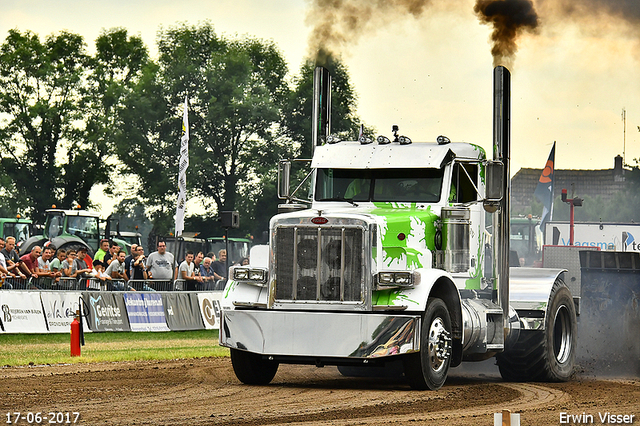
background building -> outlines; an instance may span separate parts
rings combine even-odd
[[[595,198],[599,197],[603,201],[610,201],[618,191],[625,189],[625,171],[622,156],[618,155],[614,159],[614,168],[599,170],[580,170],[558,169],[554,170],[554,199],[561,196],[562,188],[567,189],[569,198],[572,198],[572,188],[577,197],[583,198],[588,197]],[[521,168],[513,177],[511,183],[511,195],[512,211],[517,212],[528,211],[534,197],[534,192],[543,169]]]

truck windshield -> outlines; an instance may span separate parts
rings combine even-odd
[[[392,202],[439,202],[441,195],[444,170],[439,169],[318,169],[315,196],[315,201],[369,201]]]

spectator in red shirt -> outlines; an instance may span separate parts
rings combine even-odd
[[[34,246],[31,251],[31,252],[20,257],[21,263],[20,265],[25,274],[34,278],[37,278],[36,269],[38,265],[37,262],[42,252],[41,246]]]

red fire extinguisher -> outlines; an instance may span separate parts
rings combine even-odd
[[[70,349],[72,357],[81,355],[81,350],[80,341],[81,331],[80,322],[77,320],[80,316],[80,311],[78,310],[71,324],[71,329],[70,342],[71,346]]]

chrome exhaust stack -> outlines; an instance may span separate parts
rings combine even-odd
[[[496,211],[493,216],[494,239],[493,244],[493,255],[496,262],[496,273],[493,300],[502,308],[505,331],[508,325],[507,321],[509,317],[509,264],[510,242],[510,121],[511,106],[510,101],[510,73],[508,69],[502,66],[496,66],[494,71],[493,140],[493,160],[502,163],[502,186],[503,192]]]
[[[331,130],[331,90],[332,80],[328,69],[321,67],[316,67],[314,71],[313,85],[312,126],[312,154],[317,146],[322,145],[326,142]]]

